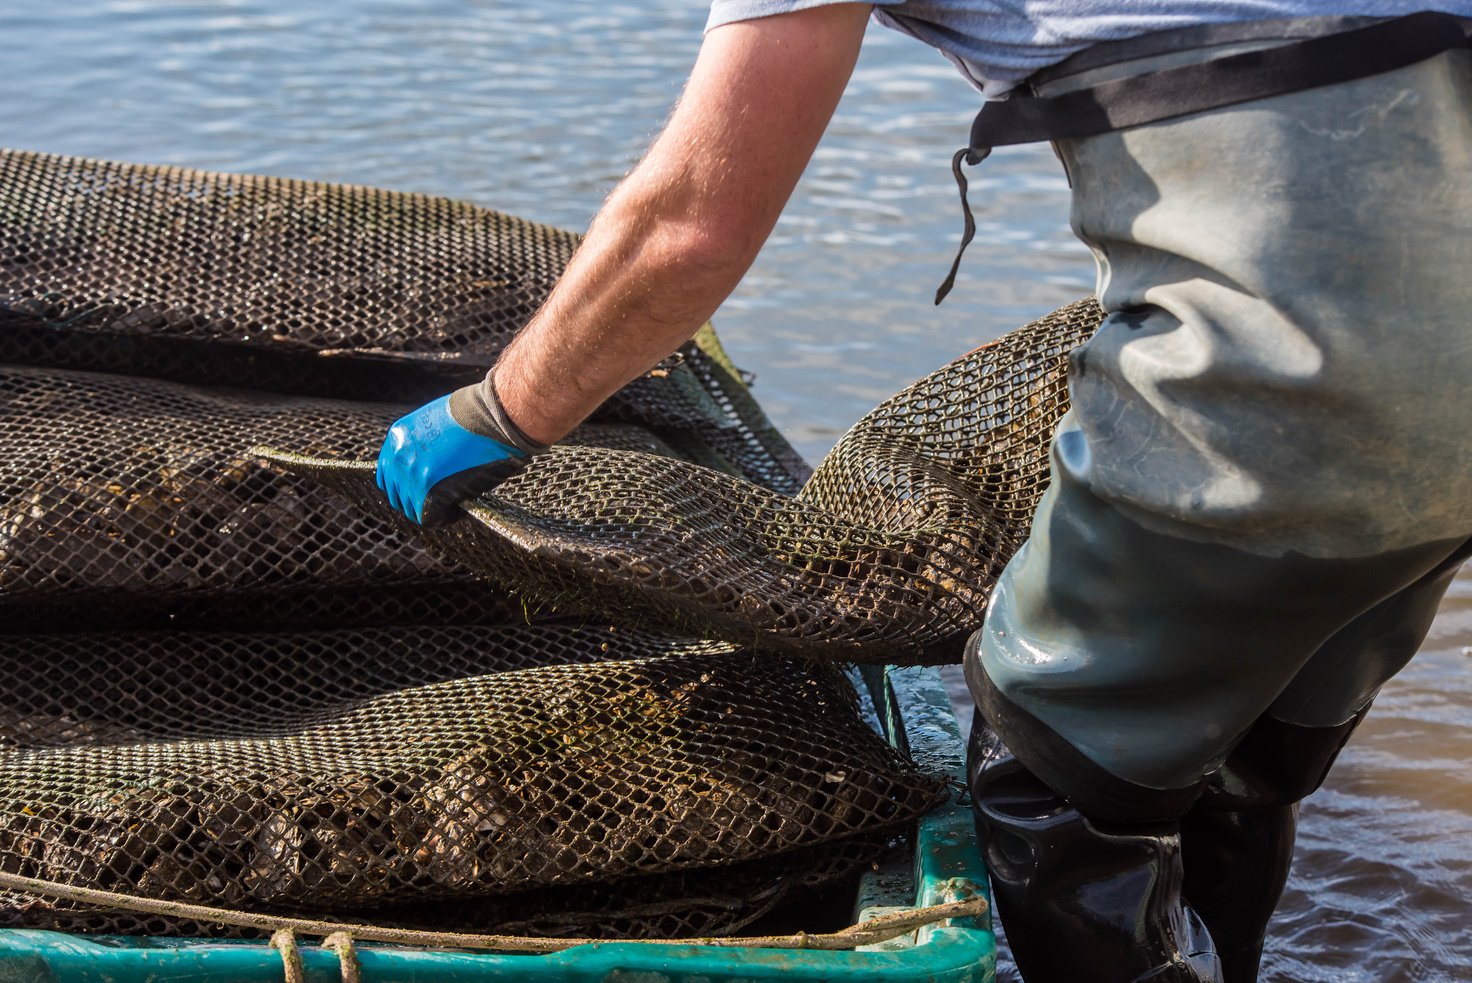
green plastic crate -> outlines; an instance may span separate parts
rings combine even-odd
[[[358,949],[362,983],[483,983],[489,981],[652,983],[726,983],[775,980],[896,983],[994,983],[995,943],[989,917],[950,920],[889,942],[850,952],[743,949],[694,945],[590,944],[547,955],[473,954],[364,945]],[[280,983],[284,975],[281,954],[261,943],[72,936],[44,931],[0,930],[0,983]],[[989,895],[968,805],[952,802],[920,819],[913,857],[892,863],[865,877],[855,902],[856,917]],[[886,736],[927,766],[944,770],[964,783],[964,754],[960,735],[937,669],[875,669],[862,674]],[[304,943],[301,949],[307,983],[337,983],[343,978],[337,955]]]

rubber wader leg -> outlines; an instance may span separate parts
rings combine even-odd
[[[1471,541],[1461,545],[1417,582],[1386,599],[1344,627],[1323,646],[1231,752],[1220,770],[1207,778],[1203,794],[1181,822],[1185,879],[1184,893],[1208,927],[1217,946],[1228,983],[1251,983],[1256,980],[1267,926],[1288,877],[1296,828],[1297,803],[1320,786],[1337,756],[1368,711],[1368,702],[1345,723],[1314,725],[1335,718],[1346,701],[1374,692],[1412,657],[1426,635],[1439,604],[1460,566],[1472,553]],[[1298,723],[1279,719],[1291,714]]]
[[[1227,983],[1252,983],[1256,980],[1268,923],[1284,888],[1292,859],[1299,801],[1319,787],[1338,754],[1368,710],[1367,704],[1350,721],[1331,727],[1311,727],[1286,723],[1264,715],[1249,731],[1218,772],[1209,777],[1201,797],[1181,821],[1185,896],[1209,929],[1221,959]]]
[[[1203,922],[1184,902],[1180,823],[1128,826],[1092,822],[1023,767],[992,734],[978,713],[968,751],[968,769],[977,827],[990,873],[994,895],[1018,967],[1027,983],[1086,980],[1092,983],[1204,983],[1222,980],[1221,967]]]

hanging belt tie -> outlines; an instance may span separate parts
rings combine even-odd
[[[936,293],[935,304],[939,304],[953,287],[963,252],[975,235],[975,221],[968,203],[963,164],[978,165],[997,147],[1092,136],[1252,101],[1360,79],[1403,68],[1451,50],[1468,47],[1470,38],[1462,20],[1447,13],[1421,12],[1359,28],[1112,81],[1050,97],[1038,97],[1019,90],[1008,99],[985,104],[972,123],[969,146],[955,153],[951,166],[960,191],[964,216],[964,235],[949,274]]]
[[[968,183],[963,170],[963,163],[975,166],[981,163],[991,153],[991,147],[977,149],[965,148],[957,151],[952,157],[952,172],[958,186],[964,221],[963,235],[959,247],[947,276],[936,292],[934,304],[939,305],[951,290],[954,285],[964,251],[973,239],[976,229],[974,217],[969,205],[968,194]]]

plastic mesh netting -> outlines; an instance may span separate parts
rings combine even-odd
[[[9,629],[42,627],[82,610],[92,627],[197,624],[280,624],[295,610],[294,624],[359,624],[386,617],[402,620],[402,608],[423,609],[413,618],[422,624],[430,611],[449,612],[454,619],[504,620],[513,612],[501,590],[469,590],[473,575],[433,558],[387,519],[348,508],[313,483],[261,469],[250,452],[252,442],[288,442],[314,446],[324,453],[360,455],[374,448],[391,422],[408,406],[279,396],[238,390],[216,390],[118,375],[0,366],[0,423],[4,428],[4,463],[0,467],[0,613]],[[675,452],[648,431],[629,425],[587,425],[571,441],[660,454]]]
[[[449,199],[357,187],[0,150],[0,361],[78,368],[342,398],[420,402],[477,379],[544,298],[577,244],[572,234]],[[808,469],[762,414],[711,332],[705,330],[670,363],[612,397],[594,420],[650,426],[705,463],[782,491],[795,491]]]
[[[861,870],[945,790],[867,728],[836,660],[951,661],[980,617],[995,574],[1020,543],[1047,478],[1046,440],[1066,404],[1066,355],[1099,321],[1095,305],[1073,305],[945,368],[870,413],[812,474],[766,419],[711,330],[605,404],[589,425],[448,527],[427,534],[391,516],[360,466],[405,407],[476,378],[541,301],[577,244],[574,236],[459,202],[360,188],[0,151],[0,870],[106,890],[257,911],[467,930],[631,937],[733,932],[798,895]],[[0,894],[0,924],[93,931],[215,935],[216,927],[17,894]],[[297,453],[288,470],[259,466],[261,444]]]
[[[689,643],[587,626],[233,634],[35,635],[8,644],[0,671],[14,686],[0,738],[11,749],[0,761],[0,869],[29,876],[196,902],[296,912],[372,908],[731,864],[896,825],[937,801],[938,783],[917,773],[855,715],[853,690],[840,674],[712,643]],[[109,652],[109,673],[97,676],[97,652]]]
[[[700,868],[593,884],[543,888],[500,895],[379,907],[367,910],[309,911],[308,916],[432,931],[452,926],[462,931],[564,938],[690,938],[733,934],[787,904],[810,898],[815,891],[849,880],[895,847],[893,833],[880,831],[801,848],[778,858],[764,857],[720,867]],[[0,926],[147,936],[254,937],[261,933],[175,917],[160,917],[54,901],[18,893],[0,892]],[[282,908],[280,914],[304,914]]]
[[[197,338],[244,345],[297,347],[306,350],[384,349],[390,351],[493,355],[537,309],[575,248],[575,235],[451,200],[367,188],[10,152],[0,165],[6,223],[4,292],[9,308],[67,328],[117,334]]]
[[[399,528],[431,550],[568,610],[619,611],[628,623],[683,626],[689,632],[820,658],[915,663],[956,661],[964,638],[979,626],[990,589],[1002,568],[1026,538],[1032,514],[1048,482],[1048,439],[1067,406],[1065,375],[1069,353],[1096,329],[1103,313],[1093,301],[1076,303],[970,353],[881,404],[840,440],[795,499],[679,460],[632,452],[580,447],[558,448],[488,495],[466,505],[467,516],[443,529],[424,530],[398,519]],[[277,454],[284,466],[337,488],[374,516],[393,516],[374,485],[371,462],[315,461]]]

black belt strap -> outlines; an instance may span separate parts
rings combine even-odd
[[[951,165],[961,193],[965,224],[962,242],[947,278],[937,292],[935,303],[939,305],[954,284],[962,253],[974,236],[976,226],[967,201],[967,183],[961,166],[981,164],[994,147],[1090,136],[1265,98],[1364,78],[1402,68],[1470,43],[1462,21],[1447,13],[1423,12],[1332,35],[1308,39],[1109,82],[1052,97],[1040,97],[1019,93],[1006,100],[986,103],[971,125],[970,145],[955,154]]]

